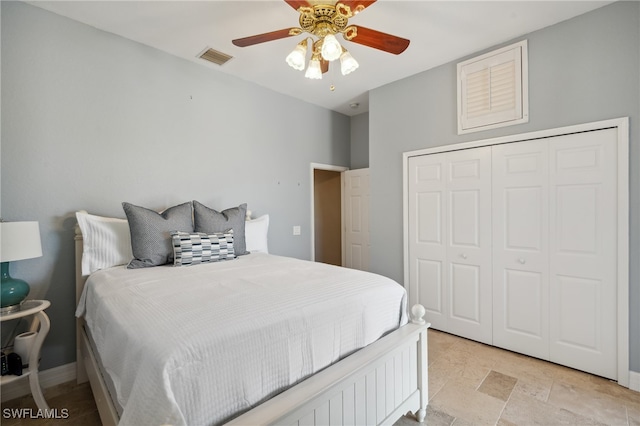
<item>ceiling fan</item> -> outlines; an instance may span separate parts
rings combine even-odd
[[[330,61],[340,59],[342,75],[346,75],[358,68],[359,64],[338,41],[335,35],[340,33],[345,40],[394,54],[399,54],[405,51],[409,44],[410,40],[357,25],[349,25],[348,19],[373,4],[377,0],[339,0],[333,4],[327,4],[331,0],[283,0],[300,13],[299,23],[301,27],[294,27],[232,40],[233,44],[240,47],[245,47],[261,43],[299,35],[305,33],[311,34],[317,38],[308,37],[299,43],[296,47],[286,58],[287,63],[295,69],[302,71],[305,67],[305,61],[309,40],[312,44],[311,58],[305,76],[312,79],[321,79],[323,73],[327,72]]]

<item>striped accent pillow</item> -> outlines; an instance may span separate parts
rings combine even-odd
[[[233,230],[230,229],[224,232],[207,234],[209,233],[173,231],[171,233],[174,255],[174,266],[186,266],[231,259],[235,259]]]

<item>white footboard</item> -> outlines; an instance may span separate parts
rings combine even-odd
[[[379,425],[392,424],[409,411],[414,412],[420,421],[425,419],[428,396],[427,363],[427,331],[429,324],[414,316],[414,320],[409,324],[315,375],[231,421],[227,425]],[[424,314],[424,308],[415,306],[413,311]]]

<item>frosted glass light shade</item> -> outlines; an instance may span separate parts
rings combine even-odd
[[[325,36],[323,42],[321,50],[321,54],[324,59],[330,61],[336,60],[340,57],[342,52],[342,48],[335,36],[330,34]]]
[[[306,45],[298,44],[290,54],[286,57],[286,61],[288,65],[297,70],[303,70],[305,66],[305,60],[307,48]]]
[[[305,74],[305,77],[311,79],[322,79],[322,72],[320,64],[320,61],[317,59],[312,59],[309,63],[309,65]]]
[[[345,50],[340,57],[341,67],[341,71],[342,75],[346,75],[356,70],[359,66],[358,62],[351,56],[349,52]]]
[[[42,249],[38,222],[0,222],[0,239],[1,243],[0,254],[0,262],[8,262],[33,258],[42,256]]]

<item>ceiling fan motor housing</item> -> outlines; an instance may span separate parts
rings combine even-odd
[[[300,17],[299,21],[301,28],[305,31],[314,35],[319,38],[322,38],[329,34],[343,33],[348,23],[348,19],[353,15],[349,6],[339,3],[335,6],[331,5],[316,5],[312,7],[299,7]]]

